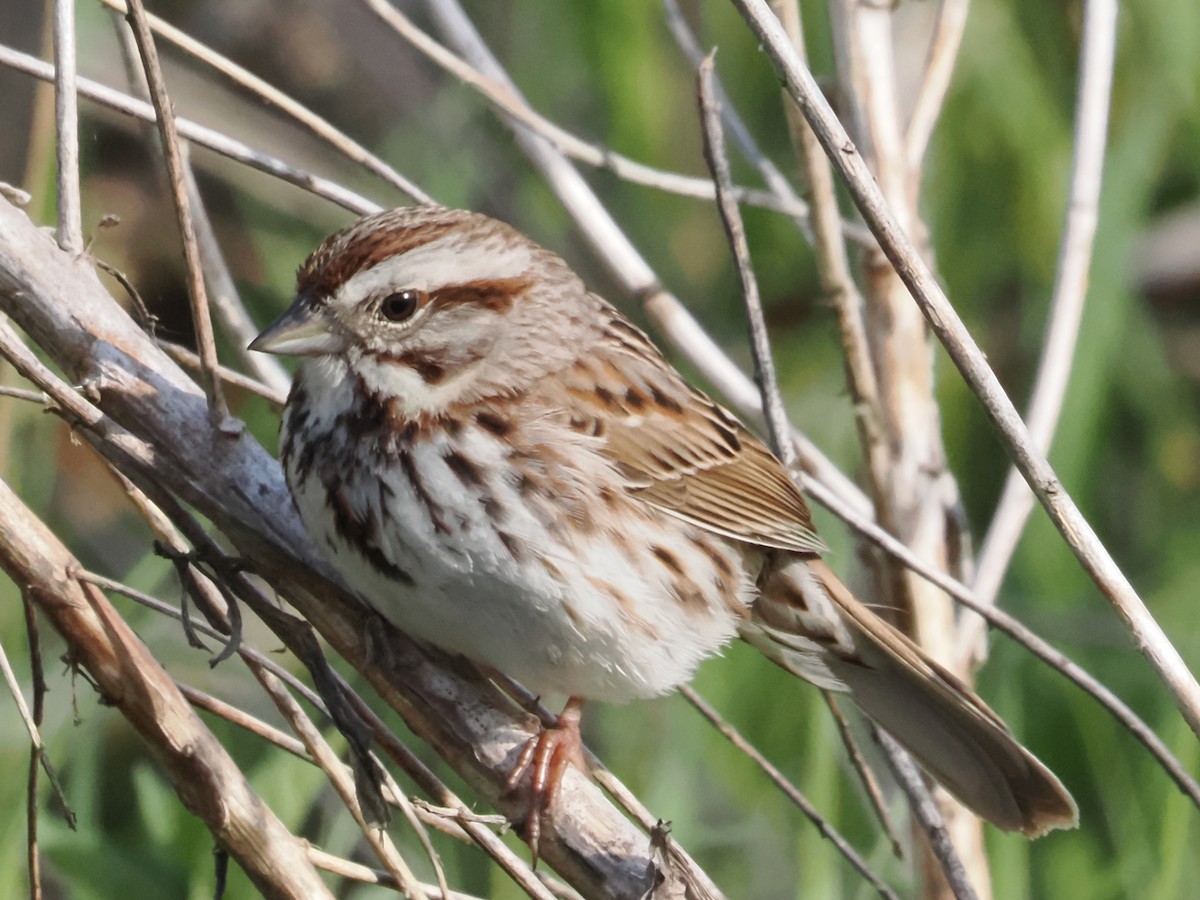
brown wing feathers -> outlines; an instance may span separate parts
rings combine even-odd
[[[819,554],[826,548],[814,532],[807,505],[776,458],[732,416],[685,382],[667,365],[654,365],[659,354],[641,333],[623,321],[612,323],[591,356],[563,375],[563,402],[574,422],[593,418],[598,407],[607,411],[603,426],[604,452],[616,462],[629,479],[630,490],[649,504],[721,535],[752,544],[810,555]]]

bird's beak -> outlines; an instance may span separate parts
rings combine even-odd
[[[249,349],[272,354],[310,356],[337,353],[341,348],[341,341],[330,330],[323,311],[313,303],[308,294],[299,294],[290,307],[269,326],[249,345]]]

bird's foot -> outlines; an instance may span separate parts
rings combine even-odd
[[[567,767],[572,764],[584,772],[588,771],[579,727],[583,700],[572,696],[552,726],[545,726],[525,743],[507,782],[508,790],[514,790],[528,773],[530,795],[528,812],[524,825],[524,837],[531,849],[533,866],[538,862],[543,819],[549,817]]]

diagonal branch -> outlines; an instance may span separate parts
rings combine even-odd
[[[776,70],[818,136],[879,243],[1002,438],[1004,446],[1086,572],[1118,612],[1138,647],[1169,689],[1178,708],[1194,732],[1200,735],[1200,685],[1065,489],[1034,441],[983,355],[929,269],[895,220],[865,163],[821,93],[811,73],[800,61],[764,0],[732,0],[765,48]]]
[[[1048,452],[1067,389],[1088,287],[1088,277],[1097,227],[1116,42],[1117,10],[1116,0],[1092,0],[1086,2],[1074,131],[1075,136],[1068,202],[1060,247],[1050,315],[1027,418],[1031,437],[1043,452]],[[978,600],[993,603],[1035,500],[1019,471],[1012,470],[1009,475],[980,553],[974,584]],[[964,654],[977,654],[983,625],[978,617],[968,617],[961,623],[959,635]]]

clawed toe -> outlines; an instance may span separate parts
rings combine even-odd
[[[515,790],[528,773],[529,777],[529,807],[524,821],[523,836],[531,848],[532,860],[535,867],[540,854],[540,840],[543,817],[549,817],[567,767],[573,764],[586,773],[587,767],[579,726],[581,715],[582,700],[573,697],[569,700],[553,726],[544,727],[526,742],[507,781],[509,791]]]

